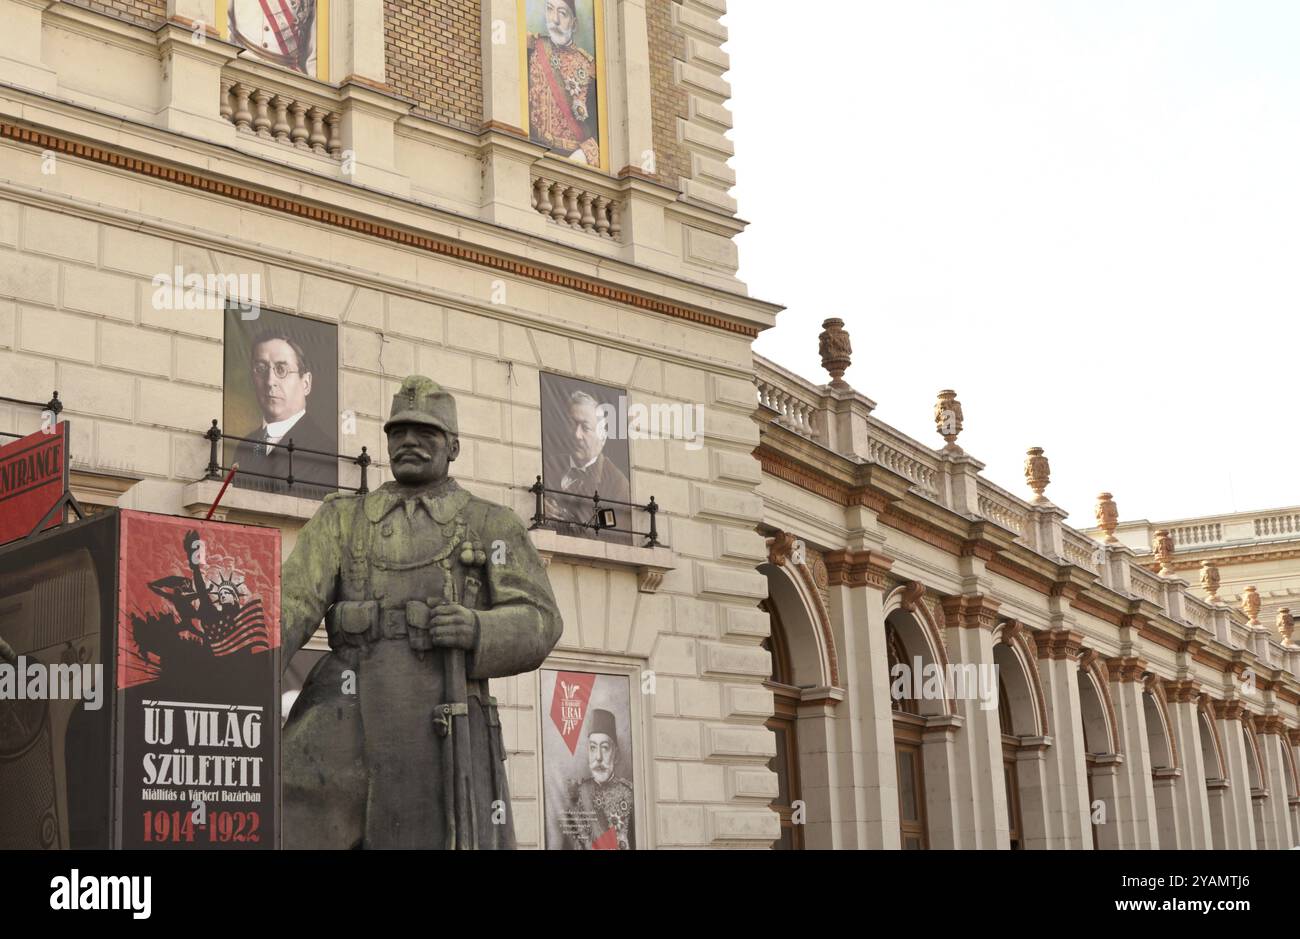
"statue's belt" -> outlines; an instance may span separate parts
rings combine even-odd
[[[329,613],[327,620],[328,631],[332,639],[351,646],[365,646],[383,639],[399,639],[405,637],[413,649],[424,651],[434,648],[429,631],[433,610],[444,601],[434,598],[391,603],[374,600],[336,602]]]

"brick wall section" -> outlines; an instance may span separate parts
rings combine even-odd
[[[481,17],[479,0],[385,0],[385,41],[387,81],[398,93],[415,101],[421,115],[464,130],[477,131],[482,123]]]
[[[121,19],[136,25],[154,28],[166,20],[166,0],[97,0],[67,0],[75,5]]]
[[[658,180],[680,189],[680,177],[690,175],[689,157],[678,143],[677,122],[688,118],[688,98],[686,90],[674,82],[674,60],[684,59],[686,38],[673,26],[672,17],[673,0],[647,0],[646,6],[650,56],[653,130]]]

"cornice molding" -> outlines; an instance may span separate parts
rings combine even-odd
[[[557,270],[553,270],[488,251],[372,221],[361,216],[224,181],[189,170],[166,166],[150,159],[136,158],[54,134],[0,121],[0,138],[50,150],[277,212],[421,250],[639,309],[738,334],[753,340],[758,334],[758,327],[731,321],[718,315]]]

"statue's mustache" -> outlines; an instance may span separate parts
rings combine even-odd
[[[433,458],[429,453],[420,448],[409,447],[405,447],[398,450],[394,456],[395,460],[399,461],[404,459],[410,457],[423,461],[428,461]]]

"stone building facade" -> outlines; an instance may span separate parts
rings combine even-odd
[[[750,346],[780,308],[750,297],[738,278],[732,182],[724,0],[602,0],[606,170],[576,163],[529,139],[519,0],[319,3],[317,75],[268,64],[231,43],[222,18],[230,0],[168,0],[161,4],[0,0],[0,403],[0,430],[31,431],[55,388],[71,421],[74,489],[85,504],[201,515],[216,497],[207,431],[233,393],[226,299],[328,330],[336,339],[340,454],[369,453],[368,485],[388,479],[381,428],[393,390],[408,372],[427,373],[458,395],[463,447],[452,474],[474,492],[533,516],[532,486],[544,467],[542,376],[602,384],[657,414],[702,413],[701,435],[641,434],[628,441],[631,502],[657,504],[658,547],[534,530],[564,616],[565,634],[545,667],[626,678],[630,693],[626,772],[635,788],[636,847],[1022,847],[1277,846],[1297,841],[1298,654],[1228,609],[1191,598],[1177,578],[1153,575],[1123,546],[1097,547],[1048,502],[1021,500],[980,476],[981,465],[953,443],[934,451],[872,418],[872,403],[834,374],[848,344],[828,329],[832,382],[821,386],[755,357]],[[492,683],[501,703],[516,832],[524,847],[545,843],[542,678],[532,675]],[[993,696],[891,694],[890,664],[998,666]],[[230,489],[221,503],[222,517],[282,528],[286,550],[320,503],[297,495]],[[361,465],[342,459],[340,484],[359,486]],[[160,280],[198,281],[175,303]]]
[[[531,486],[542,471],[540,376],[549,374],[616,387],[632,406],[703,410],[702,438],[645,436],[629,441],[631,498],[656,502],[659,548],[535,531],[563,612],[566,633],[546,666],[626,676],[632,689],[626,770],[635,785],[637,847],[768,846],[776,835],[770,755],[763,577],[754,569],[767,551],[754,525],[760,513],[750,344],[779,308],[750,298],[737,278],[733,236],[743,228],[731,200],[721,0],[603,0],[609,173],[574,163],[529,140],[521,102],[520,5],[513,0],[406,3],[336,0],[328,5],[328,81],[261,61],[224,39],[215,0],[173,0],[155,12],[135,5],[0,0],[0,381],[0,429],[22,433],[39,425],[42,402],[57,388],[73,431],[74,489],[87,504],[200,515],[216,496],[204,431],[222,415],[229,389],[222,299],[198,291],[203,304],[159,302],[157,278],[197,275],[208,292],[230,275],[248,291],[237,301],[327,327],[337,338],[341,454],[368,449],[370,488],[389,478],[381,429],[393,391],[408,372],[428,373],[458,396],[463,448],[452,474],[474,492],[533,516]],[[536,674],[492,684],[502,707],[516,831],[523,846],[543,844],[541,734],[547,715]],[[318,501],[232,487],[220,506],[225,518],[281,527],[287,552]],[[341,484],[358,486],[360,468],[343,460]]]
[[[1114,537],[1140,554],[1140,559],[1152,569],[1160,569],[1161,561],[1154,553],[1159,531],[1167,532],[1173,549],[1167,563],[1178,576],[1201,586],[1202,594],[1217,577],[1217,596],[1235,608],[1248,604],[1247,594],[1252,591],[1260,603],[1256,618],[1266,625],[1275,627],[1300,613],[1300,506],[1262,511],[1240,512],[1153,522],[1145,519],[1117,522]],[[1096,529],[1088,530],[1095,538],[1104,536]]]
[[[1206,601],[1173,567],[1150,571],[1151,556],[1117,540],[1100,542],[1064,524],[1065,513],[1049,500],[1050,464],[1040,449],[1027,452],[1025,499],[981,476],[982,464],[959,446],[964,415],[955,392],[941,392],[935,406],[936,450],[873,418],[874,403],[839,379],[848,364],[840,321],[829,320],[821,352],[833,382],[819,386],[756,356],[764,523],[774,659],[775,731],[791,758],[776,761],[783,797],[803,804],[806,847],[1057,848],[1274,848],[1300,845],[1300,648],[1222,601]],[[929,674],[954,676],[927,685]]]

